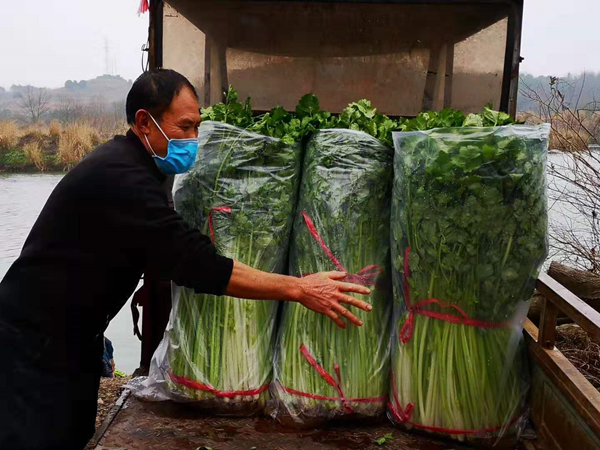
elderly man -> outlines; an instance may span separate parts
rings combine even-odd
[[[103,331],[133,292],[142,273],[153,273],[199,292],[253,299],[267,299],[299,302],[311,310],[327,315],[341,327],[346,326],[342,317],[357,325],[362,324],[342,303],[370,311],[370,306],[346,293],[368,294],[368,288],[343,282],[344,273],[332,272],[298,278],[262,272],[217,254],[209,238],[192,228],[170,207],[162,185],[168,175],[187,171],[194,161],[197,149],[197,134],[201,119],[195,89],[185,77],[171,70],[158,70],[143,74],[137,79],[127,97],[126,112],[130,129],[126,136],[118,136],[95,150],[61,180],[48,200],[24,245],[22,253],[0,284],[0,353],[4,362],[0,373],[0,449],[82,449],[93,433],[103,348]]]

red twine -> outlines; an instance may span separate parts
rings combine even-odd
[[[391,378],[392,376],[393,401],[388,401],[387,405],[389,410],[392,415],[398,422],[428,431],[453,435],[471,435],[497,431],[503,428],[505,425],[495,426],[477,430],[455,429],[442,427],[430,426],[413,422],[411,420],[412,414],[415,407],[414,403],[410,402],[403,408],[398,398],[394,372],[392,371]],[[511,425],[517,421],[519,418],[518,416],[506,425]]]
[[[224,206],[220,207],[216,207],[212,208],[209,214],[208,221],[209,229],[213,246],[215,243],[215,237],[213,225],[213,214],[216,210],[216,212],[231,213],[231,208],[229,207]]]
[[[399,339],[404,345],[411,340],[414,330],[414,318],[415,314],[443,321],[486,329],[502,328],[506,326],[506,322],[500,322],[482,321],[471,318],[463,309],[456,305],[446,304],[434,298],[423,300],[413,305],[411,303],[410,286],[408,281],[410,276],[410,267],[409,263],[410,247],[407,247],[405,251],[404,263],[403,286],[404,295],[408,312],[408,316],[401,328],[399,334]],[[422,308],[431,304],[435,304],[443,308],[449,308],[453,309],[459,313],[459,315],[428,310]]]
[[[237,396],[252,396],[260,394],[268,388],[268,383],[259,388],[245,391],[219,391],[211,386],[206,384],[200,383],[182,376],[175,375],[169,370],[168,374],[172,381],[178,384],[194,390],[200,390],[210,392],[216,396],[226,398],[233,398]]]
[[[345,268],[327,246],[318,232],[312,220],[304,210],[302,215],[306,225],[311,235],[320,246],[339,271],[347,273],[345,280],[346,282],[367,286],[371,286],[374,284],[377,277],[381,272],[381,267],[376,265],[370,265],[365,267],[355,274],[348,274]]]
[[[347,412],[352,413],[354,412],[353,408],[348,404],[349,402],[366,403],[370,403],[384,401],[386,397],[384,396],[368,398],[346,398],[343,390],[341,386],[341,375],[338,363],[334,365],[334,370],[336,374],[337,381],[320,365],[310,353],[305,344],[302,344],[300,348],[301,353],[312,367],[317,371],[326,382],[337,390],[339,394],[339,397],[330,397],[298,391],[287,387],[282,387],[285,391],[291,394],[313,399],[335,401],[340,401]]]

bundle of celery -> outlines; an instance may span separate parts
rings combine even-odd
[[[522,325],[539,270],[547,252],[547,211],[545,185],[545,167],[549,126],[543,125],[534,127],[512,125],[497,127],[444,128],[420,132],[394,133],[395,171],[392,206],[392,251],[394,290],[398,308],[397,335],[393,343],[392,388],[388,414],[396,423],[460,439],[498,438],[519,430],[524,421],[524,406],[528,380],[522,352]],[[507,116],[486,109],[483,116],[457,117],[457,123],[481,125],[509,120]],[[419,128],[414,120],[404,125]]]
[[[177,177],[173,191],[175,207],[188,223],[192,224],[212,238],[219,253],[264,271],[284,273],[296,199],[301,161],[300,145],[287,145],[275,138],[254,134],[228,124],[204,121],[199,130],[199,150],[195,165],[188,173]],[[163,364],[175,398],[182,400],[193,400],[215,412],[226,414],[247,414],[262,408],[268,395],[267,387],[271,377],[277,302],[244,300],[195,293],[187,288],[174,287],[173,310],[165,341],[168,348]]]
[[[373,305],[372,313],[352,310],[365,324],[361,327],[349,326],[345,329],[338,328],[331,319],[296,304],[285,304],[280,329],[273,390],[277,400],[277,416],[279,420],[300,425],[313,424],[336,417],[378,417],[384,413],[389,380],[389,342],[392,301],[389,274],[389,223],[393,151],[375,138],[359,131],[331,129],[317,132],[307,144],[300,195],[291,247],[290,275],[302,276],[321,271],[339,270],[348,272],[347,281],[372,287],[372,292],[365,300]]]

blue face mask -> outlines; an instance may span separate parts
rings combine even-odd
[[[171,175],[184,173],[190,169],[194,163],[196,158],[198,147],[198,138],[180,139],[169,139],[153,117],[150,115],[151,118],[168,142],[167,154],[164,158],[157,155],[150,144],[146,134],[144,136],[149,147],[152,152],[156,164],[160,171],[166,175]]]

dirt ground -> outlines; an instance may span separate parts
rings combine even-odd
[[[98,404],[96,422],[96,428],[98,428],[106,417],[113,406],[121,394],[123,386],[129,381],[131,377],[127,376],[128,377],[101,378],[98,399]]]

